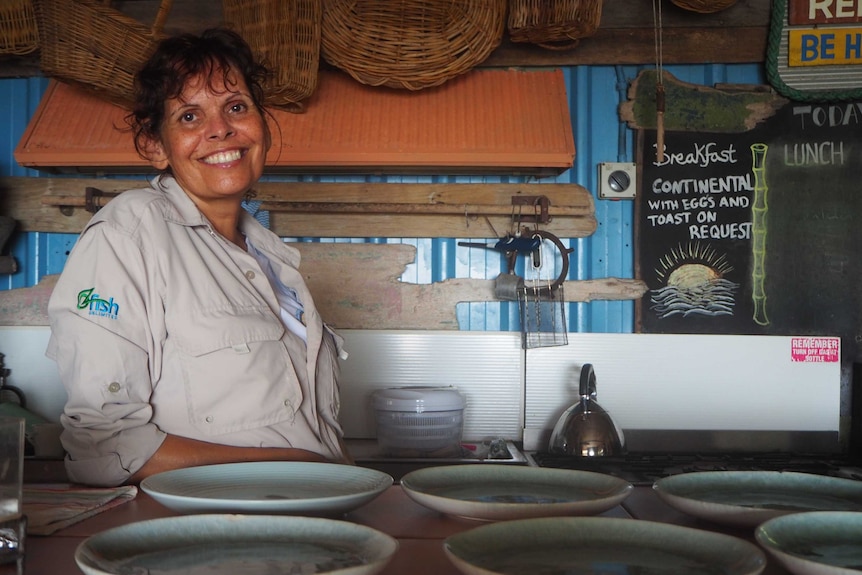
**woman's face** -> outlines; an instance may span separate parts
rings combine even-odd
[[[262,175],[270,140],[264,117],[255,106],[243,77],[231,72],[227,76],[227,85],[220,69],[215,69],[211,78],[201,76],[191,79],[180,96],[165,103],[165,118],[161,131],[161,140],[155,144],[152,163],[157,169],[164,170],[169,166],[176,180],[198,205],[230,198],[240,200]]]

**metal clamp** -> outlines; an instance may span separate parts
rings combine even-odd
[[[550,201],[548,197],[543,195],[537,196],[512,196],[511,200],[513,206],[530,206],[534,207],[534,214],[523,214],[519,212],[516,216],[513,212],[513,219],[517,220],[515,223],[525,222],[539,224],[545,224],[551,221],[551,217],[549,214]]]

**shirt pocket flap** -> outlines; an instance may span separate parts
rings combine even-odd
[[[178,350],[193,357],[202,356],[223,349],[232,348],[236,353],[241,353],[253,342],[279,341],[284,334],[285,328],[280,319],[265,307],[249,306],[200,310],[192,317],[188,317],[185,321],[179,321],[170,333]],[[229,325],[231,329],[225,329],[225,325]]]

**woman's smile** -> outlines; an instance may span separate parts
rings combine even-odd
[[[238,150],[233,150],[231,151],[226,151],[220,152],[207,156],[202,159],[204,163],[212,165],[221,164],[225,164],[236,161],[242,158],[242,152]]]

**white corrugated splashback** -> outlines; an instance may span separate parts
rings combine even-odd
[[[519,334],[508,332],[484,332],[350,330],[342,331],[349,356],[342,364],[341,395],[342,399],[341,420],[348,438],[375,437],[374,417],[370,405],[370,397],[374,390],[389,387],[414,386],[454,386],[465,396],[467,403],[464,414],[464,439],[479,440],[491,436],[520,438],[523,421],[523,380],[524,366]]]
[[[526,449],[540,448],[560,413],[577,399],[577,381],[581,365],[592,362],[597,376],[598,401],[624,429],[671,430],[751,430],[838,431],[841,412],[841,362],[807,363],[791,361],[790,337],[776,336],[604,334],[569,334],[567,346],[521,350],[519,333],[500,332],[342,330],[349,356],[342,364],[342,421],[349,438],[375,437],[374,421],[369,402],[371,393],[378,388],[421,385],[455,385],[466,397],[464,439],[479,440],[492,435],[523,441]],[[50,419],[58,419],[65,397],[53,363],[43,355],[51,331],[46,327],[0,327],[0,349],[11,372],[8,383],[21,388],[28,397],[28,408]]]
[[[569,334],[566,347],[532,349],[527,351],[524,442],[527,449],[546,445],[545,438],[563,411],[577,400],[580,368],[585,363],[593,364],[597,381],[597,401],[623,429],[668,430],[838,431],[840,421],[840,356],[829,362],[793,362],[790,336],[611,334]]]

